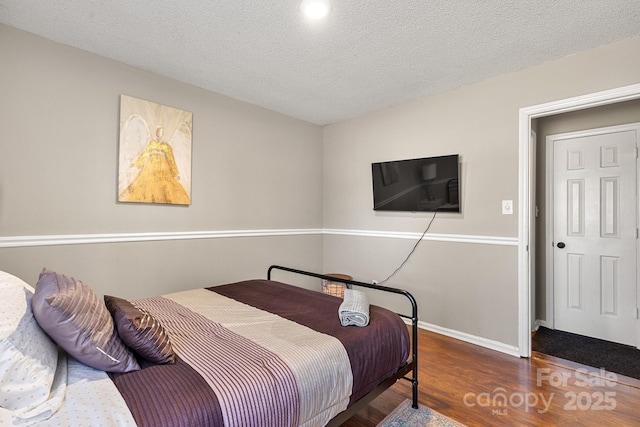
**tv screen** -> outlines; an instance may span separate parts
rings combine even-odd
[[[433,212],[437,211],[460,212],[459,181],[459,155],[451,155],[395,161],[372,163],[372,174],[374,210],[379,211],[408,211],[412,212],[421,211]]]

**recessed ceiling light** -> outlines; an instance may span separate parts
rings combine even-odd
[[[331,4],[329,0],[303,0],[300,6],[303,13],[310,19],[316,20],[324,18],[328,15],[331,10]]]

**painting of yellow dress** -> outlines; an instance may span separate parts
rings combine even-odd
[[[118,180],[118,201],[126,202],[191,205],[191,155],[192,133],[192,113],[167,106],[135,98],[121,94],[119,163]]]

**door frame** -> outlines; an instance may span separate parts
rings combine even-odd
[[[518,345],[521,357],[531,357],[532,293],[534,289],[533,277],[534,253],[530,250],[535,242],[535,235],[530,232],[530,219],[535,216],[535,204],[530,202],[529,198],[533,196],[531,186],[535,176],[531,166],[531,128],[532,120],[543,117],[627,101],[636,99],[640,99],[640,84],[635,84],[614,89],[522,108],[519,111],[519,143],[518,224]]]
[[[545,142],[546,164],[546,218],[545,231],[547,242],[554,242],[554,224],[555,218],[554,193],[555,189],[554,176],[554,169],[555,159],[553,141],[559,141],[581,137],[596,136],[616,132],[620,132],[630,130],[640,131],[640,122],[628,123],[628,124],[608,126],[556,134],[547,136]],[[546,261],[546,281],[545,285],[546,289],[546,314],[545,323],[547,327],[555,329],[554,262],[554,252],[551,246],[547,244],[544,250]],[[639,207],[638,203],[638,198],[636,195],[636,227],[637,227]],[[640,174],[638,162],[636,160],[636,185]],[[636,267],[638,264],[638,254],[639,250],[637,240],[636,242]],[[638,289],[638,273],[636,270],[636,289]],[[637,341],[637,333],[636,336],[636,347],[639,343]]]

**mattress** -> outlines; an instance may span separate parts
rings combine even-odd
[[[169,333],[177,358],[174,365],[151,365],[142,361],[142,370],[120,374],[109,374],[138,426],[322,426],[393,374],[406,363],[410,348],[409,333],[400,316],[380,307],[370,306],[370,325],[363,327],[342,327],[337,312],[342,299],[275,281],[252,280],[132,301],[138,306],[152,313]]]

